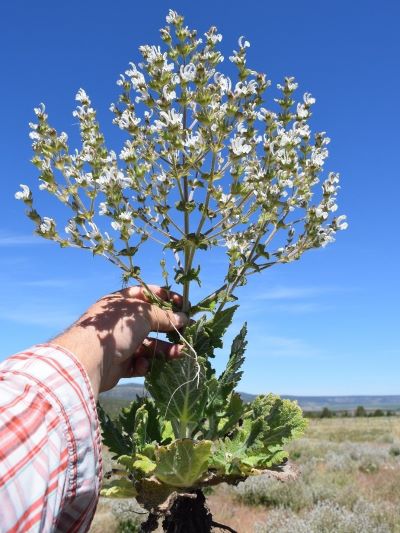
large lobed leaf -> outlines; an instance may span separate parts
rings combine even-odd
[[[207,470],[209,465],[212,442],[204,440],[197,442],[190,439],[177,440],[165,447],[159,447],[155,452],[157,465],[154,471],[154,475],[161,481],[174,487],[189,488],[199,481]]]

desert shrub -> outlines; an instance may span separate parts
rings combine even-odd
[[[389,453],[391,456],[396,457],[400,456],[400,447],[399,445],[395,445],[390,448]]]
[[[257,526],[256,533],[368,533],[391,533],[396,530],[393,527],[393,513],[398,514],[394,508],[360,500],[352,511],[344,507],[331,502],[320,503],[304,516],[298,516],[292,510],[276,509],[269,514],[266,522]]]
[[[380,417],[385,416],[385,414],[383,410],[381,409],[377,409],[373,411],[374,412],[369,415],[375,417]]]
[[[305,484],[302,478],[294,481],[282,482],[262,476],[249,478],[244,482],[239,484],[235,491],[236,496],[245,503],[255,505],[261,504],[271,507],[278,507],[289,508],[296,512],[313,505],[313,496],[311,488]]]
[[[358,406],[355,411],[354,416],[357,417],[363,417],[367,416],[367,413],[364,407],[362,406]]]
[[[120,521],[118,525],[117,532],[118,533],[139,533],[141,530],[141,526],[139,522],[130,518],[130,519]]]
[[[320,414],[320,418],[331,418],[336,415],[335,414],[335,413],[328,408],[326,407],[324,407]]]

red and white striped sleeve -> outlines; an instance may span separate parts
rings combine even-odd
[[[88,530],[96,508],[102,475],[101,440],[95,402],[89,380],[83,367],[69,351],[52,344],[40,344],[9,358],[0,364],[0,532],[83,532]]]

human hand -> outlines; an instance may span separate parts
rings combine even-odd
[[[189,318],[183,313],[166,310],[151,302],[146,291],[141,287],[130,287],[103,297],[88,309],[81,318],[64,333],[54,339],[56,343],[70,350],[80,361],[88,372],[95,396],[100,392],[108,390],[115,386],[121,378],[145,375],[150,365],[150,358],[162,352],[167,358],[172,359],[180,356],[181,346],[149,337],[150,332],[167,332],[182,328],[187,324]],[[182,296],[153,285],[148,288],[159,299],[172,302],[178,309],[182,304]]]

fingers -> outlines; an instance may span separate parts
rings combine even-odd
[[[183,345],[173,344],[166,341],[161,340],[148,337],[142,344],[136,352],[135,357],[142,357],[151,358],[160,355],[162,355],[168,359],[173,359],[178,358],[182,356]]]
[[[161,355],[171,360],[179,358],[183,355],[183,346],[152,338],[147,338],[126,365],[126,368],[123,377],[127,378],[134,377],[145,376],[150,368],[151,362],[151,358]]]
[[[172,291],[169,291],[156,285],[146,285],[152,294],[164,301],[171,302],[178,307],[182,307],[183,299],[181,295]],[[150,302],[148,295],[148,291],[146,288],[139,286],[132,286],[117,292],[123,296],[129,298],[138,299],[142,300],[146,302]]]
[[[155,305],[147,304],[143,304],[147,306],[148,315],[147,316],[149,323],[151,331],[155,331],[166,332],[175,331],[180,329],[187,325],[189,320],[186,314],[181,312],[175,313],[171,311],[162,309]]]

